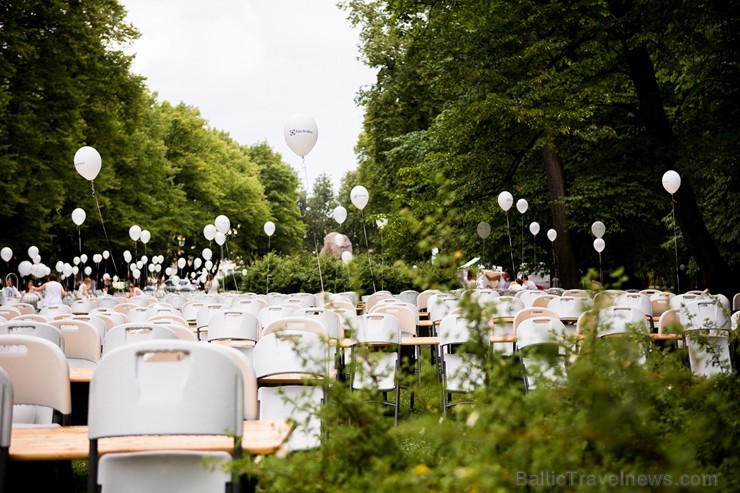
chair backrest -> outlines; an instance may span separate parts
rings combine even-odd
[[[273,321],[292,316],[292,315],[296,308],[291,306],[271,305],[261,309],[258,314],[258,320],[263,329]]]
[[[138,306],[138,305],[130,308],[127,313],[129,323],[130,322],[144,322],[148,320],[148,306]]]
[[[184,327],[189,327],[189,324],[181,314],[177,313],[163,312],[159,312],[158,314],[154,315],[148,317],[146,321],[149,322],[167,321],[176,324],[178,324]]]
[[[356,307],[353,303],[348,300],[340,298],[331,298],[328,302],[327,301],[323,307],[331,309],[340,308],[348,310],[352,310],[356,312]]]
[[[328,339],[328,329],[320,320],[301,317],[292,316],[275,320],[271,322],[266,326],[261,329],[260,338],[271,333],[286,331],[304,331],[313,333],[322,338]]]
[[[418,323],[419,322],[418,311],[406,305],[384,304],[376,305],[370,313],[380,313],[392,315],[397,318],[400,325],[402,334],[406,334],[412,336],[416,336]]]
[[[80,314],[78,315],[70,315],[60,320],[66,319],[71,320],[77,320],[90,323],[98,332],[101,343],[105,336],[105,334],[108,328],[108,325],[102,316]]]
[[[384,292],[377,292],[368,296],[365,301],[365,312],[369,312],[380,300],[385,299],[391,299],[394,297],[390,293]]]
[[[661,313],[658,323],[658,333],[666,333],[668,328],[672,325],[681,327],[680,313],[680,309],[668,309]]]
[[[281,303],[289,298],[289,295],[282,293],[275,292],[271,292],[266,294],[266,301],[268,306],[272,306],[281,304]]]
[[[558,314],[559,318],[564,319],[578,319],[579,315],[593,306],[593,301],[589,298],[584,297],[562,296],[553,299],[549,301],[547,307]]]
[[[197,300],[190,300],[183,305],[181,309],[182,314],[185,319],[189,322],[196,322],[197,316],[199,310],[207,304],[203,301]]]
[[[139,296],[134,296],[128,299],[129,303],[138,307],[146,308],[150,305],[156,303],[156,298],[150,296],[142,295],[137,295]]]
[[[561,296],[549,293],[545,293],[532,299],[532,307],[536,307],[547,308],[550,301],[555,298],[559,298]]]
[[[208,323],[208,341],[223,339],[250,340],[255,342],[259,339],[260,333],[260,327],[259,322],[255,316],[246,309],[232,308],[228,308],[214,311]]]
[[[417,300],[417,306],[418,310],[428,310],[428,300],[430,296],[440,293],[441,291],[437,289],[428,289],[423,291],[418,295]]]
[[[17,322],[24,321],[32,321],[45,323],[51,320],[47,317],[39,314],[23,314],[19,316],[12,319]],[[2,319],[7,320],[8,319]]]
[[[361,315],[357,320],[357,329],[353,340],[359,343],[375,343],[400,344],[401,340],[401,326],[399,321],[395,316],[384,313],[373,312]]]
[[[115,325],[126,323],[128,322],[128,315],[115,311],[111,308],[103,307],[98,307],[90,311],[90,315],[102,315],[111,319],[112,319]]]
[[[440,321],[458,306],[458,298],[448,293],[439,293],[429,297],[427,301],[427,309],[429,316],[429,320],[436,322]]]
[[[453,344],[463,344],[471,339],[472,333],[471,322],[458,314],[450,314],[442,319],[438,328],[439,342],[441,347]]]
[[[223,309],[224,305],[220,303],[207,303],[199,309],[196,315],[196,327],[199,329],[207,328],[211,316],[214,312]]]
[[[64,337],[64,351],[70,366],[94,366],[100,360],[102,349],[102,341],[100,333],[96,327],[89,322],[72,319],[60,319],[49,322],[49,324],[59,329]]]
[[[653,316],[659,316],[666,311],[671,310],[671,305],[669,297],[651,297],[650,301],[651,305],[651,309]]]
[[[314,307],[308,307],[306,308],[300,308],[293,312],[292,316],[319,320],[325,327],[329,338],[340,340],[344,338],[343,329],[339,316],[330,309]]]
[[[500,293],[497,290],[488,288],[481,289],[471,290],[471,298],[477,302],[481,307],[485,307],[489,303],[495,302],[496,299],[500,297]]]
[[[622,290],[606,289],[608,290],[598,291],[593,295],[593,303],[595,307],[602,308],[615,305],[615,300],[620,296],[627,293],[626,291]]]
[[[618,334],[623,334],[632,330],[648,334],[650,331],[650,326],[647,321],[643,312],[637,308],[622,306],[612,306],[599,310],[598,333],[599,337]]]
[[[163,326],[168,328],[174,332],[178,339],[188,341],[198,341],[196,333],[188,327],[184,326],[178,322],[170,319],[160,319],[156,320],[151,320],[147,322],[152,324],[159,325]]]
[[[76,299],[71,302],[70,307],[73,314],[88,314],[94,307],[93,301],[85,299],[86,300],[80,299]]]
[[[736,293],[733,297],[732,302],[732,310],[733,312],[738,311],[740,311],[740,293]]]
[[[50,318],[60,314],[71,314],[72,310],[70,306],[63,304],[53,305],[45,306],[40,309],[39,313]]]
[[[4,369],[0,366],[0,448],[5,449],[3,453],[3,460],[7,457],[6,452],[10,445],[12,426],[12,419],[14,399],[12,382],[10,377]],[[4,480],[4,476],[0,476],[0,480]],[[2,465],[4,472],[6,464]]]
[[[14,404],[28,404],[51,407],[64,415],[69,415],[72,409],[70,380],[67,359],[62,349],[57,345],[43,338],[26,335],[2,335],[0,339],[0,365],[9,375],[13,385],[14,399]]]
[[[530,289],[526,289],[517,292],[515,296],[520,299],[521,299],[525,307],[529,307],[533,306],[535,299],[546,295],[545,291]]]
[[[238,438],[242,435],[244,415],[243,374],[238,364],[221,350],[210,345],[173,339],[144,341],[119,347],[107,354],[100,362],[91,380],[88,416],[88,434],[90,439],[119,436],[138,435],[199,434],[216,435],[228,434]]]
[[[258,317],[259,311],[264,307],[268,306],[265,300],[253,297],[242,297],[236,296],[232,301],[231,308],[249,312],[256,317]]]
[[[0,335],[10,334],[11,335],[26,335],[38,337],[48,340],[64,350],[64,337],[60,330],[52,325],[48,322],[22,321],[17,321],[11,320],[9,321],[0,323]]]
[[[6,305],[2,305],[4,306],[0,306],[0,316],[4,318],[5,320],[9,320],[13,319],[22,315],[21,311],[14,307]]]
[[[329,354],[328,340],[314,332],[302,330],[285,330],[263,334],[255,346],[253,353],[253,363],[257,378],[284,373],[298,373],[325,376],[329,374],[330,367],[332,363]]]
[[[517,329],[520,324],[526,320],[533,318],[554,318],[558,319],[560,318],[558,313],[548,308],[532,307],[528,308],[524,308],[515,314],[513,322],[513,331],[514,335],[517,335]]]
[[[115,326],[107,332],[103,344],[103,355],[107,355],[111,351],[116,348],[137,342],[159,339],[179,339],[174,331],[164,325],[160,325],[149,323],[128,323]]]
[[[415,307],[417,304],[417,299],[419,295],[419,292],[415,290],[405,290],[394,296],[401,301],[413,304]]]
[[[596,331],[598,326],[599,320],[599,310],[590,309],[583,312],[578,318],[576,324],[576,333],[579,335],[589,333]]]
[[[171,305],[176,309],[180,310],[189,300],[186,296],[181,295],[177,294],[170,294],[165,297],[165,301]]]
[[[614,306],[631,306],[640,309],[646,316],[651,317],[653,316],[653,310],[652,303],[649,296],[641,293],[624,293],[624,294],[617,296],[614,301]]]
[[[654,294],[661,293],[662,291],[663,290],[652,288],[647,288],[638,291],[639,293],[647,295],[649,298]]]
[[[573,297],[588,298],[592,298],[592,294],[590,291],[582,289],[569,289],[562,292],[561,296]]]
[[[130,309],[137,307],[135,306],[138,306],[134,304],[127,301],[122,301],[117,304],[113,307],[112,308],[113,311],[121,313],[125,315],[127,315]]]
[[[730,324],[726,307],[722,304],[708,298],[702,298],[687,303],[680,308],[680,320],[682,325],[687,329],[713,328],[718,329],[730,329]]]
[[[121,298],[108,295],[107,296],[103,296],[96,298],[96,307],[93,309],[100,308],[111,309],[121,301]]]
[[[520,310],[524,309],[524,305],[522,301],[512,296],[500,296],[495,302],[495,311],[493,315],[494,318],[513,318]]]
[[[517,346],[520,350],[534,345],[549,344],[558,344],[563,342],[565,337],[565,327],[558,317],[546,316],[541,317],[533,317],[522,321],[517,328]]]
[[[36,314],[36,309],[32,304],[24,302],[16,302],[11,305],[15,308],[21,312],[21,316],[24,315]]]
[[[680,308],[685,305],[692,301],[707,298],[703,293],[686,293],[676,295],[670,298],[670,308]]]

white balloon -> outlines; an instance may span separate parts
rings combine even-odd
[[[77,172],[84,178],[90,181],[94,180],[100,172],[102,165],[102,159],[97,150],[89,146],[83,146],[76,151],[74,158],[74,162]]]
[[[220,215],[216,217],[216,218],[214,223],[217,231],[225,235],[229,231],[230,227],[230,221],[228,217],[224,215]]]
[[[135,264],[135,267],[140,270],[143,266],[145,264],[141,261],[137,261]]]
[[[491,231],[491,229],[490,224],[484,221],[480,221],[482,222],[479,222],[476,229],[477,233],[481,239],[485,239],[490,235]]]
[[[136,263],[131,263],[128,268],[129,268],[130,271],[133,271],[137,269],[138,268]]]
[[[205,269],[206,269],[209,271],[211,270],[213,266],[213,262],[211,260],[207,260],[204,265]]]
[[[348,251],[345,251],[341,253],[341,258],[344,263],[347,264],[351,261],[353,257],[352,252]]]
[[[157,265],[158,264],[151,263],[148,265],[148,269],[150,273],[151,273],[155,272]]]
[[[97,264],[99,264],[102,260],[102,255],[100,254],[94,254],[93,257],[93,262]]]
[[[171,267],[167,267],[165,270],[165,274],[168,276],[171,276],[172,272],[172,268]]]
[[[84,222],[86,218],[86,212],[81,208],[77,208],[73,210],[72,215],[72,219],[74,223],[78,226],[82,225]]]
[[[540,229],[540,225],[536,222],[532,222],[531,224],[530,222],[529,228],[531,233],[536,236],[539,233]]]
[[[91,275],[92,271],[92,268],[90,266],[86,266],[88,267],[85,267],[84,272],[87,276]]]
[[[364,186],[358,185],[351,190],[350,198],[353,205],[358,209],[363,210],[367,204],[369,199],[369,194],[367,190]]]
[[[202,283],[206,283],[208,278],[207,276],[208,276],[207,272],[202,272],[199,278],[199,281]]]
[[[155,267],[156,272],[160,272],[162,267],[161,264],[156,264]]]
[[[381,216],[376,219],[376,223],[377,227],[381,230],[388,224],[388,219],[385,217]]]
[[[247,274],[247,269],[245,268],[244,270],[243,268],[241,272],[243,276],[246,276]]]
[[[39,255],[39,249],[35,246],[30,246],[27,252],[29,257],[29,258],[33,259],[34,258],[38,255]]]
[[[72,274],[76,276],[79,272],[79,267],[77,266],[73,266],[72,269]]]
[[[79,256],[75,256],[73,259],[73,261],[74,265],[78,265],[80,262],[80,258]]]
[[[502,210],[507,213],[513,204],[513,198],[512,194],[507,191],[504,191],[499,194],[498,199],[498,203]]]
[[[202,261],[201,258],[197,258],[195,259],[194,260],[194,268],[197,269],[202,265]]]
[[[88,258],[87,254],[81,254],[80,257],[80,259],[83,264],[87,262]]]
[[[4,261],[8,262],[12,258],[13,252],[11,248],[7,247],[3,247],[0,251],[0,255]]]
[[[126,263],[130,263],[132,259],[132,256],[129,250],[125,250],[123,253],[123,257]]]
[[[298,113],[290,116],[284,127],[284,136],[286,143],[292,151],[301,157],[305,157],[314,147],[317,141],[318,135],[318,129],[315,121],[309,115]]]
[[[593,235],[597,238],[601,238],[605,233],[605,226],[603,222],[599,221],[595,221],[592,225],[591,228]]]
[[[600,253],[604,250],[605,246],[605,241],[601,238],[599,237],[594,240],[593,245],[595,250]]]
[[[341,247],[344,242],[344,240],[345,236],[341,234],[337,233],[334,237],[333,239],[336,246]]]
[[[133,274],[134,279],[139,279],[141,274],[140,270],[136,269],[132,271],[132,276]]]
[[[55,270],[60,273],[62,273],[64,268],[64,264],[60,259],[55,265]]]
[[[111,279],[110,274],[108,274],[107,272],[103,274],[103,279],[107,280]]]
[[[269,237],[271,237],[274,233],[276,229],[276,225],[271,221],[267,221],[264,225],[263,229],[264,229],[265,234]]]
[[[522,198],[517,201],[516,206],[518,211],[522,214],[524,214],[528,209],[528,202],[524,199]]]
[[[553,242],[555,241],[557,237],[557,233],[555,229],[549,229],[547,233],[547,236],[550,241]]]
[[[177,264],[180,269],[184,268],[186,264],[186,260],[182,257],[178,259]]]
[[[147,244],[151,238],[151,233],[147,230],[142,230],[140,235],[140,239],[142,243]]]
[[[129,235],[131,239],[135,242],[139,240],[141,235],[142,229],[137,225],[132,225],[129,230]]]
[[[46,274],[46,267],[42,264],[37,264],[32,266],[31,273],[34,277],[38,279],[44,277]]]
[[[41,257],[40,255],[36,255],[32,260],[34,264],[39,264],[41,261]]]
[[[146,264],[148,261],[149,260],[147,256],[146,255],[142,255],[140,261],[143,263],[141,264]]]
[[[111,253],[107,250],[104,250],[102,254],[102,257],[107,260],[109,258],[110,254]]]
[[[204,236],[208,241],[212,241],[215,237],[217,231],[216,226],[212,224],[207,224],[204,228],[203,232]]]
[[[206,260],[210,260],[212,257],[212,252],[210,248],[204,248],[201,253],[202,257]]]
[[[334,209],[333,214],[333,218],[341,225],[346,220],[347,216],[347,210],[343,206],[339,206]]]
[[[30,275],[33,266],[30,261],[24,260],[18,264],[18,270],[22,277],[24,277]]]
[[[677,192],[680,187],[681,183],[681,177],[675,170],[670,170],[665,172],[662,178],[662,184],[665,190],[672,195]]]
[[[65,262],[62,273],[67,277],[71,276],[73,273],[73,268],[70,264],[66,263]]]
[[[225,234],[219,231],[216,234],[215,239],[216,243],[220,246],[221,246],[225,243],[226,239],[226,238]]]

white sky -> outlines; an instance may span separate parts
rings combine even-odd
[[[304,113],[313,117],[319,129],[318,142],[305,161],[310,191],[317,176],[324,172],[330,176],[336,190],[343,175],[357,166],[354,149],[362,124],[362,111],[354,102],[359,88],[374,83],[374,73],[358,60],[358,34],[333,0],[119,0],[128,12],[127,20],[141,32],[141,36],[131,49],[136,55],[132,71],[146,77],[149,89],[173,104],[181,102],[198,108],[211,127],[226,131],[239,143],[249,145],[264,141],[298,171],[301,184],[306,182],[300,159],[288,147],[282,134],[285,123],[293,113]]]

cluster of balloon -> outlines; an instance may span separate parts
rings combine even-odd
[[[347,218],[347,210],[343,206],[339,206],[334,209],[333,213],[333,217],[338,224],[343,224]]]
[[[203,233],[205,238],[209,241],[213,241],[216,235],[217,231],[216,226],[212,224],[209,224],[204,227]]]
[[[601,254],[605,248],[605,242],[603,238],[602,238],[605,233],[606,229],[604,223],[600,221],[596,221],[592,224],[591,228],[593,235],[596,237],[593,243],[593,248],[597,251],[599,255],[600,273],[600,282],[604,283],[603,282],[603,278],[601,266]]]
[[[674,233],[675,266],[676,278],[676,286],[677,292],[680,292],[680,285],[678,261],[677,239],[675,215],[675,201],[673,200],[673,196],[679,189],[681,185],[681,177],[675,170],[669,170],[664,173],[662,179],[662,184],[664,188],[672,197],[672,214]]]
[[[511,193],[507,191],[501,191],[498,197],[498,203],[501,209],[505,212],[507,225],[507,233],[509,241],[510,247],[510,253],[513,271],[517,271],[514,264],[513,249],[511,236],[510,231],[510,226],[508,216],[508,212],[513,204],[513,197]]]

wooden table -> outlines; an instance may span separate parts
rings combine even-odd
[[[65,460],[87,459],[89,454],[88,426],[70,426],[68,427],[34,428],[12,428],[10,459],[22,461]],[[99,454],[146,451],[169,450],[231,451],[233,447],[233,439],[227,436],[171,436],[141,436],[106,438],[98,440]],[[270,454],[276,452],[292,431],[291,425],[284,421],[263,421],[252,420],[244,422],[242,446],[244,452],[250,454]]]
[[[94,367],[78,368],[73,368],[69,368],[70,378],[70,382],[77,382],[88,383],[90,382],[95,369]]]

